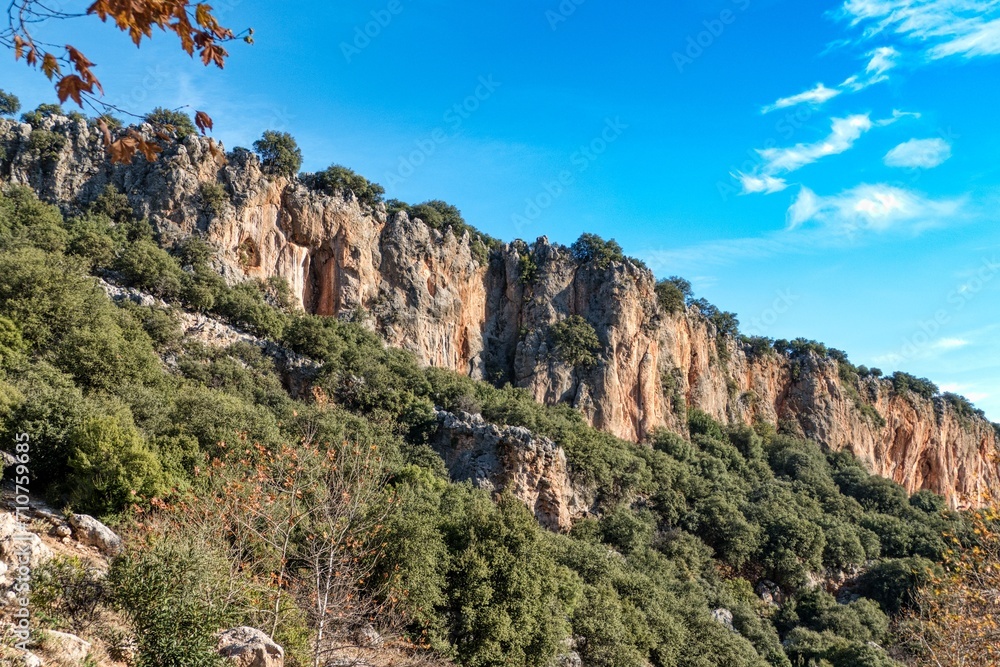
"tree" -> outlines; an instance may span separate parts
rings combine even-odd
[[[344,166],[334,164],[323,171],[312,176],[312,185],[328,194],[332,194],[336,190],[349,190],[355,194],[359,201],[373,207],[382,201],[385,191],[383,187],[376,183],[368,181],[365,177]]]
[[[939,666],[984,667],[1000,664],[1000,533],[1000,507],[994,502],[971,515],[973,540],[964,546],[956,536],[949,536],[953,548],[946,551],[943,573],[930,573],[928,582],[917,590],[912,608],[898,624],[897,633],[901,647],[915,665]]]
[[[144,120],[154,126],[162,129],[175,135],[178,139],[182,139],[186,136],[196,134],[198,131],[194,123],[188,115],[178,110],[172,110],[161,107],[158,107],[144,116]]]
[[[606,241],[596,234],[584,233],[570,247],[571,254],[576,261],[582,264],[593,263],[597,268],[602,270],[606,269],[614,262],[623,262],[625,258],[622,248],[614,239]]]
[[[287,133],[269,130],[264,132],[262,138],[254,142],[253,147],[260,157],[264,169],[270,173],[282,176],[291,177],[298,173],[303,159],[301,150],[292,136]]]
[[[687,301],[691,299],[692,295],[692,287],[690,282],[683,278],[676,276],[658,281],[655,286],[655,291],[660,307],[670,313],[676,313],[683,310]]]
[[[0,90],[0,115],[14,116],[18,113],[21,107],[20,101],[18,97],[1,89]]]

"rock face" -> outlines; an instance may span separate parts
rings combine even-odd
[[[282,647],[274,643],[268,635],[254,628],[244,626],[223,631],[219,634],[217,650],[220,656],[224,658],[234,667],[282,667],[284,663],[284,655]]]
[[[53,555],[51,550],[41,539],[38,535],[27,531],[19,522],[15,515],[7,512],[0,512],[0,570],[0,587],[4,587],[11,583],[12,576],[19,566],[26,565],[34,569],[51,559]]]
[[[81,208],[110,184],[127,194],[135,210],[150,219],[165,245],[189,235],[201,235],[218,249],[217,268],[229,281],[276,276],[286,279],[305,310],[338,317],[360,311],[389,344],[412,350],[422,362],[525,388],[540,402],[570,404],[580,409],[592,425],[637,442],[659,427],[684,433],[687,407],[695,407],[726,423],[747,424],[760,420],[788,428],[835,450],[850,449],[874,471],[901,483],[910,491],[932,489],[957,504],[999,484],[997,434],[991,424],[977,416],[963,416],[945,401],[893,392],[890,382],[873,378],[844,382],[835,361],[810,355],[754,354],[749,347],[721,335],[695,308],[668,314],[657,304],[653,274],[631,262],[613,262],[606,269],[576,262],[567,250],[542,238],[530,246],[517,241],[492,252],[486,261],[475,252],[473,238],[435,230],[400,213],[388,217],[383,207],[367,208],[349,192],[331,196],[311,190],[298,181],[265,175],[254,155],[238,148],[222,166],[211,156],[206,140],[192,137],[166,150],[157,162],[112,166],[106,161],[98,132],[83,122],[55,116],[36,128],[0,119],[0,179],[33,187],[41,196],[69,210]],[[597,364],[577,369],[559,359],[551,343],[550,327],[573,314],[591,323],[602,345]],[[58,154],[41,155],[32,147],[31,132],[39,130],[61,134],[66,142]],[[211,184],[225,188],[230,200],[220,211],[205,204],[202,189]]]
[[[572,486],[565,452],[548,439],[536,436],[526,429],[518,427],[501,427],[485,422],[481,416],[464,413],[455,414],[438,411],[439,428],[432,445],[442,456],[454,481],[471,481],[475,486],[492,491],[506,491],[526,504],[534,513],[540,524],[553,530],[568,531],[572,526],[572,521],[585,515],[593,502],[587,500]]]

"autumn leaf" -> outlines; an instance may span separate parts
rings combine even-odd
[[[92,92],[93,88],[93,84],[89,84],[85,82],[78,76],[74,74],[62,77],[57,84],[57,92],[60,103],[64,103],[67,99],[71,99],[82,107],[83,105],[81,94],[83,92]]]
[[[51,80],[55,75],[60,73],[61,69],[56,58],[52,53],[46,52],[43,57],[42,68],[43,73]]]
[[[205,132],[213,130],[213,120],[208,114],[202,111],[197,111],[195,115],[194,122],[203,135],[207,133]]]

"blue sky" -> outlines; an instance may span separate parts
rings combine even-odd
[[[226,71],[206,70],[180,54],[173,40],[161,34],[140,50],[92,19],[40,27],[53,42],[75,27],[74,43],[96,62],[110,100],[137,110],[189,104],[214,116],[217,136],[228,146],[249,145],[267,128],[290,131],[303,148],[309,171],[340,162],[385,185],[390,196],[414,202],[437,197],[456,204],[471,223],[504,240],[544,236],[568,244],[585,230],[614,238],[661,276],[679,274],[692,280],[697,294],[739,315],[746,332],[782,338],[805,336],[848,351],[854,363],[919,374],[975,400],[995,420],[1000,420],[1000,233],[996,213],[1000,199],[1000,93],[1000,0],[857,0],[809,3],[774,0],[675,0],[670,3],[612,3],[602,0],[466,3],[436,0],[302,1],[290,12],[279,3],[244,0],[216,1],[219,18],[233,28],[254,27],[256,45],[235,44]],[[19,93],[27,107],[53,98],[47,80],[5,60],[0,63],[0,87]]]

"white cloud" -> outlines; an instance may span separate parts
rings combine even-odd
[[[977,27],[973,31],[930,49],[930,56],[936,59],[956,55],[961,55],[967,58],[996,55],[1000,54],[1000,19],[996,19]]]
[[[928,59],[938,59],[958,55],[967,58],[1000,54],[1000,3],[995,0],[847,0],[839,12],[855,26],[864,25],[864,36],[871,37],[890,33],[918,44]]]
[[[800,143],[790,147],[761,149],[756,150],[761,159],[761,164],[751,173],[736,172],[731,175],[742,184],[742,194],[752,194],[756,193],[771,194],[785,190],[790,185],[781,176],[798,170],[823,158],[843,153],[851,149],[860,137],[874,128],[887,126],[904,117],[910,116],[919,117],[919,114],[894,110],[892,117],[873,121],[868,114],[858,114],[846,117],[832,119],[830,133],[820,141],[809,143]]]
[[[951,157],[951,145],[945,140],[938,138],[932,139],[912,139],[897,146],[886,154],[883,161],[887,166],[894,167],[931,169],[940,165]]]
[[[756,152],[765,160],[763,173],[786,173],[794,171],[825,157],[842,153],[850,149],[861,136],[872,128],[873,124],[868,114],[858,114],[843,118],[833,118],[830,134],[822,140],[809,144],[801,143],[791,147],[763,149]]]
[[[928,198],[916,192],[885,184],[863,184],[837,195],[819,196],[804,186],[787,212],[788,229],[793,229],[810,222],[816,222],[838,233],[850,234],[862,231],[884,232],[896,228],[904,227],[916,231],[941,225],[961,214],[964,203],[962,199],[939,200]]]
[[[932,346],[937,349],[947,350],[960,348],[969,345],[969,341],[959,338],[944,338],[937,341]]]
[[[810,104],[818,106],[835,97],[841,93],[840,90],[828,88],[823,83],[819,83],[814,88],[792,96],[781,98],[774,103],[766,106],[762,108],[762,113],[766,114],[779,109],[787,108],[803,104]]]
[[[738,172],[731,175],[740,181],[743,188],[742,194],[762,193],[767,194],[773,194],[784,190],[788,187],[788,183],[783,179],[768,175],[755,175]]]
[[[820,82],[813,88],[798,94],[787,97],[781,98],[774,103],[763,107],[761,112],[765,114],[781,109],[806,104],[819,106],[845,92],[857,92],[888,79],[887,72],[896,66],[899,52],[892,47],[880,47],[868,53],[869,61],[864,72],[860,74],[851,76],[835,88],[830,88]]]

